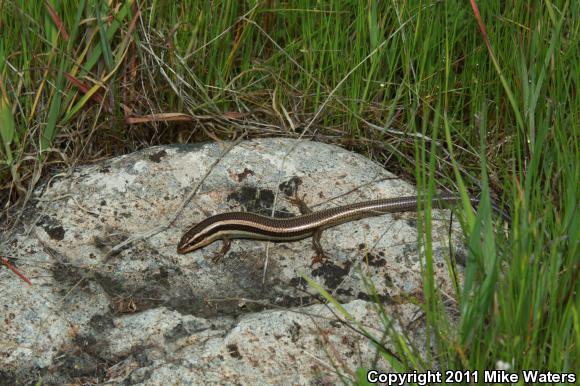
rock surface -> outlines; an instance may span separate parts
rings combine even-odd
[[[0,344],[0,377],[10,383],[43,380],[43,385],[77,381],[156,384],[203,383],[236,384],[335,384],[343,376],[351,380],[357,367],[390,369],[385,361],[374,362],[376,347],[336,319],[343,314],[319,303],[322,296],[305,282],[302,275],[313,278],[378,338],[382,331],[369,282],[389,315],[396,315],[396,327],[415,337],[417,346],[424,348],[423,323],[419,306],[422,290],[420,252],[418,248],[415,213],[386,215],[349,223],[324,231],[321,242],[330,260],[312,266],[311,240],[276,244],[253,240],[233,240],[231,251],[216,264],[210,258],[221,247],[221,241],[187,255],[177,255],[175,246],[186,228],[212,214],[234,210],[289,216],[300,214],[288,199],[298,192],[313,210],[365,200],[416,194],[413,188],[366,158],[331,145],[285,139],[262,139],[239,143],[227,152],[228,143],[156,147],[74,170],[71,176],[53,179],[39,190],[28,209],[27,225],[1,246],[0,255],[7,258],[34,283],[29,286],[0,264],[0,301],[2,309]],[[453,293],[443,256],[448,252],[448,215],[446,211],[434,211],[435,282],[446,293]],[[113,255],[107,252],[124,240],[147,232],[172,219],[177,210],[177,219],[165,229],[135,241]],[[197,185],[197,192],[181,211],[181,203]]]

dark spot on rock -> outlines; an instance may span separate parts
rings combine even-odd
[[[388,287],[392,287],[393,286],[393,282],[392,278],[387,274],[389,273],[385,273],[384,276],[385,285]]]
[[[184,326],[181,322],[175,326],[168,332],[164,334],[164,336],[168,341],[172,341],[173,342],[190,335],[189,331]]]
[[[251,175],[253,176],[254,174],[255,173],[251,170],[247,168],[245,168],[244,171],[238,174],[237,173],[237,178],[238,182],[240,182],[244,181],[247,177]]]
[[[276,297],[275,302],[276,306],[287,308],[302,307],[306,304],[310,304],[316,298],[316,302],[320,303],[326,301],[319,295],[310,295],[306,296],[294,297],[286,295]]]
[[[167,152],[164,150],[162,150],[149,156],[149,159],[153,162],[158,163],[162,160],[161,159],[167,155]]]
[[[111,296],[116,296],[122,294],[125,290],[125,286],[123,281],[113,279],[112,277],[106,276],[100,273],[101,272],[96,272],[94,276],[96,280],[106,293]]]
[[[249,212],[261,214],[267,216],[271,216],[271,213],[275,195],[273,191],[268,189],[258,189],[252,186],[244,186],[228,195],[227,200],[230,201],[236,201]],[[276,211],[273,217],[292,217],[293,215],[287,211]]]
[[[374,254],[370,253],[369,252],[366,256],[366,260],[368,264],[369,265],[375,267],[382,267],[386,265],[386,260]]]
[[[103,332],[114,327],[113,319],[112,319],[111,315],[107,313],[102,315],[98,314],[95,315],[91,318],[89,323],[95,332]]]
[[[64,239],[65,231],[58,220],[55,219],[48,216],[44,216],[37,221],[36,225],[43,228],[50,238],[54,240],[60,241]]]
[[[289,331],[291,339],[291,341],[295,343],[296,342],[298,341],[300,335],[301,327],[299,324],[294,321],[292,325],[291,327],[290,325]]]
[[[294,287],[304,289],[307,287],[307,283],[305,279],[301,277],[295,277],[291,279],[290,280],[289,284]]]
[[[46,224],[55,224],[53,223],[57,221],[47,216],[43,216],[34,224],[37,226],[42,226]]]
[[[336,320],[331,320],[330,323],[331,326],[335,328],[339,328],[342,327],[343,324],[340,321]]]
[[[366,244],[365,243],[361,243],[358,245],[358,249],[360,250],[364,250],[366,248]]]
[[[238,359],[241,359],[242,357],[236,344],[229,344],[226,346],[231,357]]]
[[[100,173],[109,173],[110,171],[110,166],[105,166],[100,169],[99,170]]]
[[[289,197],[293,197],[296,193],[298,191],[299,187],[303,182],[299,177],[294,176],[287,181],[283,182],[279,185],[279,190]]]
[[[100,360],[85,352],[76,350],[71,352],[67,352],[60,365],[60,371],[72,378],[85,377],[93,377],[96,379],[103,379],[106,373],[104,366],[99,365]]]
[[[257,188],[250,186],[243,186],[240,190],[233,192],[227,196],[227,201],[233,200],[238,202],[243,205],[247,203],[255,200],[257,195]]]
[[[328,288],[334,289],[342,282],[344,278],[348,273],[348,267],[342,268],[330,262],[325,262],[322,266],[312,271],[312,275],[316,277],[318,276],[322,276],[324,280],[325,284]]]
[[[97,341],[95,337],[89,334],[85,334],[83,335],[78,335],[74,337],[73,341],[81,350],[89,352],[93,350],[94,350],[95,347],[97,343]]]
[[[258,200],[259,198],[259,203],[260,207],[266,208],[270,208],[273,206],[275,197],[274,193],[270,190],[260,190]]]
[[[346,289],[344,288],[340,288],[336,290],[337,295],[348,296],[352,296],[352,289],[350,288]]]
[[[370,296],[366,293],[362,292],[359,292],[357,296],[357,299],[366,301],[370,300]]]
[[[169,278],[169,274],[166,268],[164,267],[160,267],[158,273],[153,275],[154,278],[160,283],[166,287],[170,286],[168,278]]]
[[[101,200],[100,203],[101,206],[105,206],[107,204],[105,200]]]
[[[57,282],[62,283],[66,283],[72,285],[78,284],[76,283],[83,278],[83,276],[78,269],[68,264],[58,262],[52,265],[51,270],[53,277]]]
[[[368,294],[363,292],[359,292],[357,296],[357,299],[381,303],[391,304],[393,303],[391,297],[387,294],[376,294],[372,295],[372,296]]]
[[[149,358],[148,358],[146,350],[139,350],[141,351],[134,352],[134,357],[141,367],[146,367],[149,362]],[[149,379],[151,372],[152,374],[152,370],[148,369],[146,371],[143,379]]]

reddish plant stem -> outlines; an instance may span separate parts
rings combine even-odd
[[[7,267],[11,270],[24,281],[30,285],[32,285],[32,282],[24,275],[15,268],[9,261],[5,259],[0,256],[0,262],[1,262]]]

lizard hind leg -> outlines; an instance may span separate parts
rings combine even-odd
[[[231,241],[227,238],[223,238],[223,244],[221,249],[217,252],[213,254],[211,258],[214,263],[217,263],[221,258],[225,256],[226,253],[230,250],[231,246]]]
[[[312,260],[311,267],[318,263],[323,264],[328,258],[325,253],[320,242],[321,234],[322,236],[322,230],[316,230],[313,234],[312,238],[313,248],[316,253],[312,258]]]
[[[312,236],[312,246],[315,252],[315,254],[312,259],[311,267],[318,263],[323,265],[328,259],[323,249],[320,241],[322,234],[322,230],[315,230]],[[293,198],[289,198],[290,203],[298,207],[301,214],[303,215],[313,213],[313,210],[308,207],[305,200],[306,194],[305,194],[300,198],[296,192]]]

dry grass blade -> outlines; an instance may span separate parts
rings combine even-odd
[[[196,122],[202,120],[206,121],[223,119],[228,120],[237,120],[242,119],[248,116],[248,114],[235,111],[231,111],[215,116],[194,116],[183,113],[165,113],[151,114],[139,116],[127,117],[125,121],[129,124],[140,124],[154,122],[170,122],[183,121]]]
[[[84,94],[90,93],[89,92],[91,88],[87,85],[79,80],[68,72],[63,73],[67,79],[72,83]],[[92,99],[96,102],[98,103],[102,103],[103,99],[101,95],[100,94],[95,92],[89,97]]]
[[[50,16],[53,21],[60,32],[64,40],[67,41],[69,40],[69,36],[64,25],[64,24],[52,6],[45,0],[45,5]]]
[[[135,117],[127,117],[125,121],[129,124],[137,124],[153,122],[157,122],[186,121],[196,121],[196,119],[188,114],[180,113],[161,113],[159,114],[154,114],[146,115]]]

